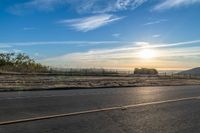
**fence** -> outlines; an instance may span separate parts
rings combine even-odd
[[[200,79],[200,75],[185,74],[173,73],[159,73],[158,77],[159,76],[161,78],[166,78],[179,79]]]

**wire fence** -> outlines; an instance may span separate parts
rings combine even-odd
[[[159,76],[161,78],[166,78],[179,79],[200,79],[200,75],[187,74],[173,73],[159,73],[158,77]]]
[[[50,71],[47,73],[27,73],[9,72],[0,72],[0,75],[28,75],[51,76],[60,76],[58,75],[65,76],[102,76],[125,77],[155,77],[169,79],[200,79],[200,75],[184,74],[177,73],[173,73],[161,72],[157,74],[134,74],[134,71],[122,71],[118,70],[100,69],[68,69],[64,71]]]

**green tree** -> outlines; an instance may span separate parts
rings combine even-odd
[[[48,67],[47,67],[35,62],[34,59],[32,59],[27,55],[23,53],[16,54],[14,53],[0,53],[0,70],[3,71],[7,71],[24,72],[46,72],[48,71]]]

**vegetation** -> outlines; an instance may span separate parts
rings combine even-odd
[[[134,73],[135,74],[139,74],[152,75],[157,75],[158,73],[159,72],[155,69],[143,68],[135,68]]]
[[[70,69],[65,71],[65,74],[68,75],[84,76],[117,76],[121,74],[117,71],[104,69],[98,69],[92,68],[90,69]]]
[[[73,68],[69,69],[60,69],[62,68],[54,69],[53,68],[49,69],[49,67],[44,66],[39,63],[37,63],[31,58],[27,55],[23,53],[15,54],[17,53],[0,53],[0,72],[11,72],[30,73],[45,73],[54,75],[56,74],[60,75],[73,76],[115,76],[119,75],[119,73],[118,71],[102,69],[97,69],[93,68],[89,69],[77,69]]]
[[[44,72],[48,71],[48,69],[47,67],[42,65],[39,63],[37,63],[27,55],[23,53],[16,54],[14,53],[0,53],[0,71],[7,72],[20,72],[25,73],[30,72],[28,73],[37,72]]]
[[[117,76],[130,75],[127,73],[113,70],[99,69],[94,69],[96,68],[90,69],[63,69],[65,70],[59,69],[50,69],[47,67],[35,62],[34,59],[31,58],[27,55],[23,53],[17,53],[19,54],[13,53],[0,53],[0,72],[11,72],[30,73],[40,73],[59,74],[71,76]],[[136,68],[134,72],[134,74],[143,74],[154,75],[158,74],[158,71],[156,69],[140,68],[142,69]]]
[[[99,68],[52,68],[50,71],[51,74],[60,74],[68,76],[114,76],[127,75],[127,73],[122,71],[114,70]]]

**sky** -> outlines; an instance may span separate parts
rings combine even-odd
[[[98,68],[121,69],[126,69],[130,70],[139,67],[143,67],[156,68],[160,70],[178,70],[187,69],[200,66],[200,0],[0,0],[0,52],[6,52],[25,53],[29,55],[39,62],[46,65],[54,67],[71,68]]]

